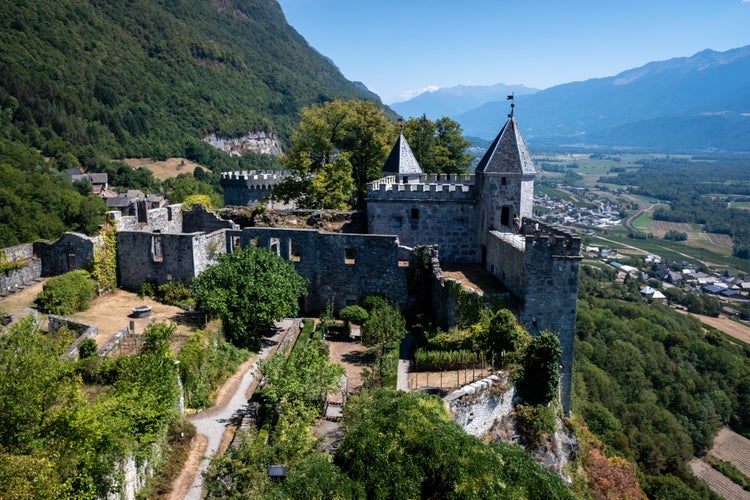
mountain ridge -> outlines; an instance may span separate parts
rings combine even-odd
[[[47,2],[31,0],[7,4],[0,22],[0,108],[6,110],[1,119],[4,133],[53,155],[60,150],[76,151],[89,146],[112,157],[177,155],[184,152],[186,141],[192,144],[211,133],[234,137],[252,131],[274,132],[284,143],[288,142],[300,108],[334,99],[369,99],[382,106],[378,97],[360,84],[349,82],[332,62],[309,45],[288,23],[276,0],[229,0],[165,2],[100,0]]]
[[[750,133],[750,45],[722,52],[706,49],[691,56],[651,62],[639,67],[626,70],[612,76],[562,84],[527,95],[516,95],[516,111],[519,122],[530,145],[549,147],[572,146],[657,150],[665,148],[681,151],[725,150],[730,151],[750,151],[747,139]],[[487,102],[469,111],[447,115],[460,123],[466,136],[491,139],[504,121],[509,110],[504,97],[499,100]]]

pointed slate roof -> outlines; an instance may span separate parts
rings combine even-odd
[[[507,121],[476,168],[476,172],[493,173],[535,174],[536,172],[531,158],[514,117],[511,112]]]
[[[400,134],[384,165],[382,171],[386,175],[398,174],[421,174],[422,171],[416,159],[403,134]]]

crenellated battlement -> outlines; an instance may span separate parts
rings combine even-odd
[[[388,176],[372,182],[367,185],[368,201],[397,201],[412,200],[435,201],[476,201],[476,189],[474,183],[474,176],[467,174],[460,175],[452,174],[420,174],[419,182],[401,183],[396,182],[396,176]]]
[[[527,250],[533,246],[538,246],[542,248],[546,248],[548,253],[555,257],[567,257],[580,258],[580,253],[581,241],[580,236],[561,227],[548,225],[534,220],[525,219],[522,225],[522,232],[525,236],[525,242]],[[535,223],[538,224],[539,230],[534,231]]]
[[[252,170],[248,171],[222,172],[221,176],[221,182],[222,186],[239,186],[248,189],[255,189],[266,190],[278,184],[291,174],[286,171],[256,171]]]

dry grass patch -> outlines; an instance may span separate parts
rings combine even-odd
[[[128,158],[123,161],[133,168],[137,169],[142,168],[146,168],[151,171],[156,179],[163,180],[175,177],[182,173],[193,173],[196,167],[205,168],[198,164],[183,158],[172,158],[162,161],[158,161],[148,158]]]

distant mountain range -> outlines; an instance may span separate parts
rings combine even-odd
[[[704,50],[692,56],[649,63],[641,67],[625,71],[615,76],[559,85],[540,91],[523,93],[516,90],[516,117],[530,147],[597,148],[673,152],[718,151],[750,152],[750,46],[723,52]],[[395,111],[415,116],[423,114],[449,116],[461,124],[465,135],[486,139],[493,138],[508,115],[509,106],[503,93],[470,110],[459,112],[460,104],[446,99],[446,105],[440,109],[438,96],[447,94],[458,100],[464,98],[467,106],[475,104],[482,95],[487,95],[486,87],[460,87],[460,94],[447,89],[391,106]],[[423,103],[424,108],[415,107],[414,103]]]
[[[448,88],[442,88],[432,91],[425,92],[409,100],[389,105],[391,109],[406,118],[425,115],[432,120],[445,116],[456,116],[473,110],[489,102],[500,101],[505,99],[512,93],[518,96],[523,95],[532,95],[540,90],[520,85],[508,85],[501,83],[490,86],[459,86]]]

